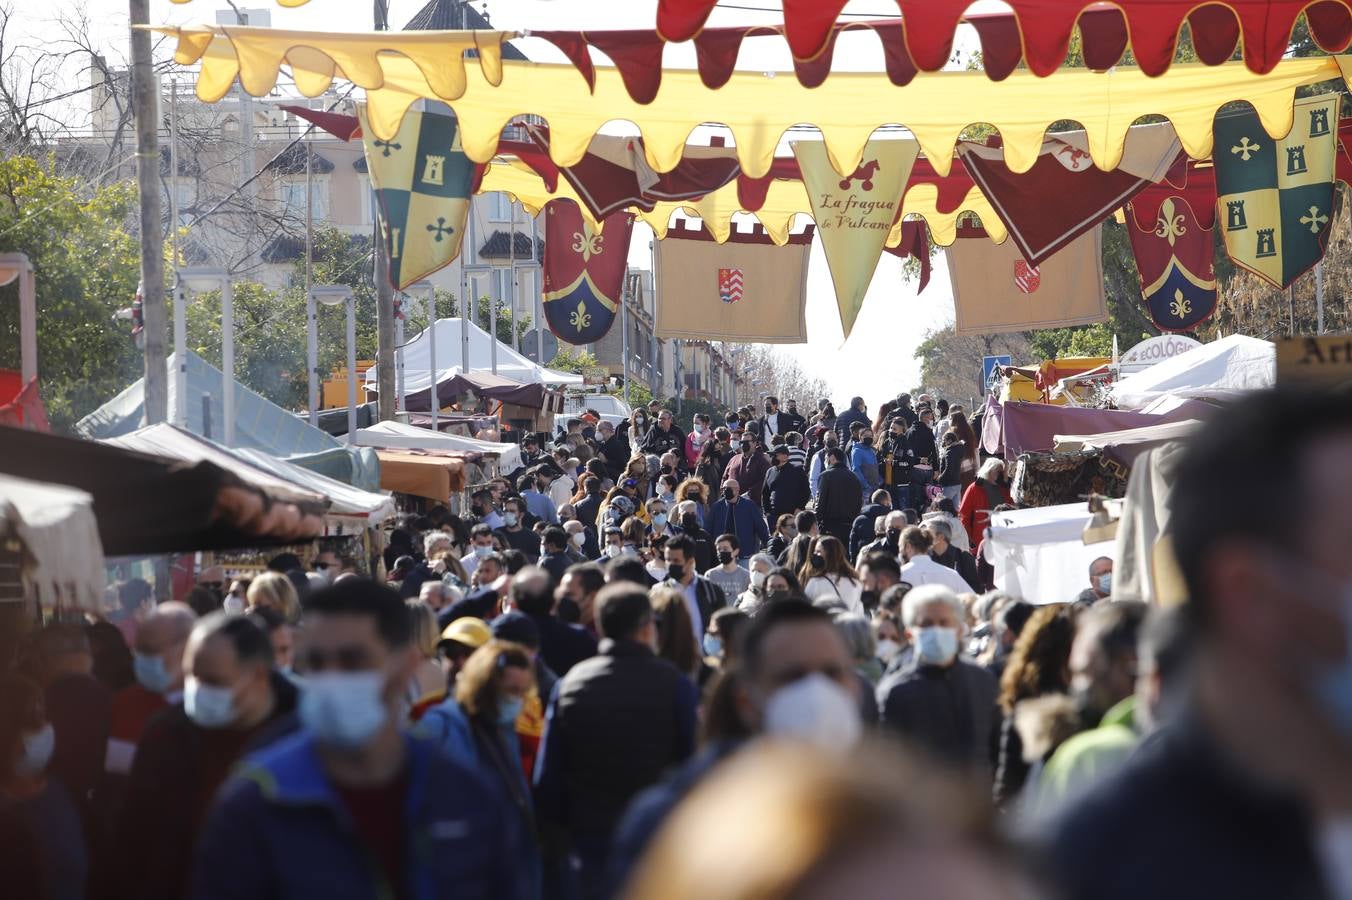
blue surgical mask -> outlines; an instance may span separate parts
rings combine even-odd
[[[357,749],[369,742],[390,717],[383,698],[385,678],[383,672],[376,670],[352,672],[323,672],[306,678],[306,688],[301,693],[298,713],[302,725],[311,732],[319,743],[346,749]]]
[[[705,655],[712,657],[721,657],[723,650],[721,639],[713,634],[706,633],[703,637],[702,644]]]
[[[168,671],[163,658],[159,655],[154,655],[135,653],[133,665],[135,677],[142,687],[153,693],[160,694],[167,693],[172,683],[172,677]]]
[[[236,716],[232,689],[202,683],[197,678],[189,676],[185,681],[184,696],[184,710],[193,722],[205,729],[222,729],[232,724]]]
[[[1098,576],[1096,579],[1099,593],[1105,596],[1111,595],[1112,581],[1112,574],[1108,573]]]
[[[668,520],[667,514],[659,513],[652,516],[652,520],[653,526],[660,529],[665,526]]]
[[[518,518],[517,513],[503,513],[503,518],[504,522],[507,527],[513,527],[517,524]]]
[[[524,706],[524,698],[516,697],[517,698],[504,699],[500,701],[498,711],[498,723],[502,726],[513,726],[521,714]]]
[[[475,545],[473,549],[473,555],[477,558],[481,559],[489,555],[493,552],[493,548],[490,546]]]
[[[917,630],[916,645],[917,658],[922,664],[942,666],[948,665],[956,656],[958,649],[958,639],[956,631],[950,628],[934,626],[921,628]]]

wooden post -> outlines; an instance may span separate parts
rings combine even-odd
[[[134,26],[149,24],[149,0],[129,0],[131,31],[131,102],[135,119],[137,139],[137,176],[139,200],[140,250],[144,336],[144,424],[166,422],[168,410],[166,355],[167,318],[164,281],[161,200],[159,177],[158,104],[156,80],[153,72],[150,33]]]

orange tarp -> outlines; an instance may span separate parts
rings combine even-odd
[[[424,497],[445,503],[452,493],[458,493],[464,489],[466,482],[464,461],[449,455],[378,449],[377,453],[380,463],[381,489]]]

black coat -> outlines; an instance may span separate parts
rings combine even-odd
[[[851,527],[848,551],[850,561],[855,559],[861,547],[875,538],[874,529],[876,520],[891,511],[889,507],[875,503],[868,503],[854,520]]]
[[[839,465],[824,470],[820,477],[816,513],[819,520],[824,522],[851,523],[858,516],[863,505],[863,489],[858,479],[848,467]]]
[[[856,422],[871,424],[868,416],[860,410],[852,408],[836,418],[834,428],[840,436],[842,446],[848,441],[850,436],[850,426]]]
[[[632,641],[603,640],[597,656],[576,664],[554,689],[536,771],[538,815],[572,835],[608,839],[629,802],[641,790],[656,783],[665,770],[689,757],[694,745],[697,693],[692,681],[645,646]]]
[[[575,664],[595,655],[597,650],[597,640],[582,626],[565,622],[552,615],[532,617],[540,633],[540,656],[551,671],[558,677],[563,677]]]
[[[655,424],[649,429],[640,446],[644,453],[660,456],[669,450],[674,450],[684,458],[685,433],[673,423],[669,429],[663,430],[659,425]]]
[[[771,528],[780,514],[794,513],[805,508],[811,499],[811,492],[805,469],[787,462],[784,466],[772,468],[766,476],[762,490],[761,504]]]
[[[916,422],[907,433],[907,441],[914,465],[926,461],[932,467],[937,468],[938,462],[933,431],[922,422]]]
[[[595,529],[600,506],[605,496],[600,493],[586,495],[573,506],[576,518],[589,528]]]
[[[962,551],[950,544],[943,554],[930,553],[931,558],[936,562],[956,571],[968,584],[974,592],[981,593],[983,589],[977,567],[976,559],[971,553]]]
[[[991,773],[993,735],[1000,719],[996,705],[997,684],[993,676],[983,668],[959,658],[948,668],[914,664],[882,679],[876,691],[881,725],[949,764]]]

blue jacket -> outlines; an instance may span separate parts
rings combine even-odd
[[[559,524],[559,518],[555,507],[550,497],[536,490],[532,489],[521,492],[521,497],[526,503],[527,511],[538,519],[549,524]]]
[[[303,731],[246,760],[218,794],[199,841],[192,881],[193,900],[249,900],[323,897],[327,900],[363,900],[393,894],[382,873],[356,835],[347,810],[322,768],[311,734]],[[528,874],[519,864],[520,854],[511,833],[505,799],[478,775],[440,753],[433,741],[406,736],[405,873],[407,896],[416,900],[528,897]]]
[[[731,510],[727,500],[720,499],[712,505],[706,528],[715,539],[721,534],[732,533],[738,538],[741,558],[748,558],[756,553],[770,539],[765,519],[760,509],[743,495],[739,495]]]
[[[879,487],[881,480],[879,472],[877,456],[873,448],[856,443],[853,447],[850,454],[850,467],[860,482],[866,497]]]

